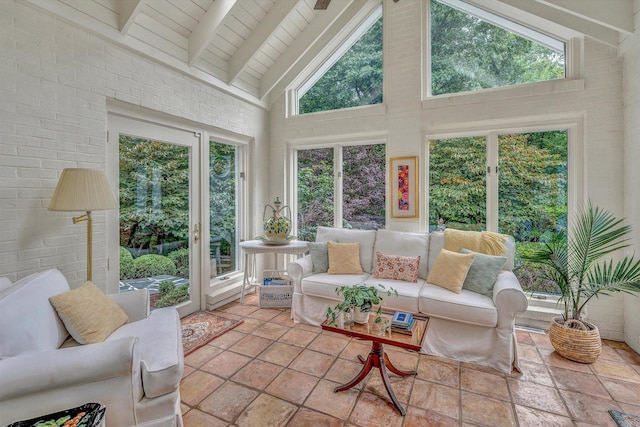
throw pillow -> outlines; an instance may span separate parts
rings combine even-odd
[[[362,274],[363,272],[360,262],[360,243],[343,243],[327,242],[329,265],[328,274]]]
[[[376,252],[376,267],[374,273],[374,278],[385,279],[400,280],[415,283],[417,282],[418,273],[418,269],[421,257],[419,256],[411,256],[387,255],[380,252]]]
[[[427,279],[427,282],[444,288],[456,293],[460,293],[469,270],[475,256],[472,254],[463,254],[442,249],[438,255],[431,271]]]
[[[326,273],[329,267],[328,254],[327,242],[308,242],[307,246],[309,249],[310,254],[312,263],[312,273]]]
[[[506,261],[506,257],[500,256],[494,256],[478,253],[465,248],[461,248],[460,252],[464,254],[472,254],[475,256],[464,282],[463,288],[471,291],[485,295],[491,298],[493,297],[493,288],[498,276]]]
[[[86,344],[102,342],[114,331],[128,322],[128,316],[119,306],[88,280],[83,286],[64,293],[50,297],[49,300],[57,312],[71,336],[80,344]]]

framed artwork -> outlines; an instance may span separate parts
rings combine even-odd
[[[390,175],[391,195],[390,199],[391,207],[391,217],[398,218],[414,218],[418,217],[419,210],[418,203],[418,159],[415,155],[411,157],[398,157],[390,159]]]

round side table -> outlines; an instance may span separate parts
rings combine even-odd
[[[287,254],[300,256],[308,251],[307,242],[294,240],[282,245],[267,244],[260,240],[241,241],[240,247],[245,257],[243,283],[242,285],[240,302],[242,306],[246,287],[258,286],[260,284],[249,281],[249,255],[253,255],[252,272],[255,278],[255,254],[274,254],[275,262],[275,270],[278,270],[278,254]]]

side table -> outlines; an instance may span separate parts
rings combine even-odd
[[[274,254],[275,260],[275,270],[278,270],[278,254],[287,254],[300,256],[308,251],[307,242],[294,240],[284,244],[267,244],[260,240],[245,241],[240,243],[240,247],[245,257],[243,283],[242,285],[240,302],[242,306],[246,287],[249,286],[258,286],[258,283],[252,282],[249,278],[249,255],[253,255],[252,272],[255,279],[255,254],[266,254],[270,253]]]

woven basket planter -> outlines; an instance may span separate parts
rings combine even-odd
[[[565,322],[562,317],[556,317],[551,322],[549,337],[552,345],[557,352],[562,356],[570,360],[582,363],[592,363],[596,361],[601,352],[601,340],[598,328],[593,324],[589,322],[570,319]]]

